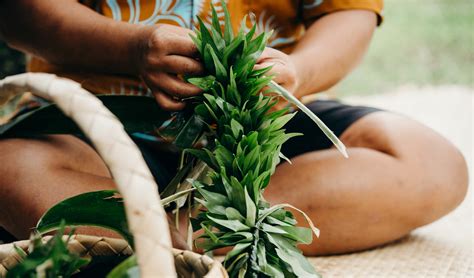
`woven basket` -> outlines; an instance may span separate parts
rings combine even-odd
[[[155,181],[137,147],[126,133],[120,121],[94,96],[82,88],[79,83],[50,74],[40,73],[28,73],[8,77],[0,81],[0,106],[16,95],[28,92],[51,101],[68,116],[74,120],[84,133],[92,142],[97,151],[109,168],[119,191],[123,197],[129,228],[135,238],[135,252],[142,277],[164,277],[189,276],[227,277],[225,270],[220,263],[209,258],[189,251],[179,251],[173,250],[165,211],[161,205]],[[0,247],[0,277],[17,260],[11,244]],[[70,243],[72,250],[86,241],[90,241],[94,237],[76,236],[74,241]],[[100,238],[99,242],[115,247],[123,245],[123,241]],[[123,248],[113,248],[113,250],[132,252],[127,246]],[[16,243],[27,245],[27,241]]]

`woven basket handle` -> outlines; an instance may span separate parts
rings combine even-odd
[[[8,77],[0,81],[0,105],[16,95],[29,91],[33,94],[51,101],[56,104],[64,113],[75,121],[84,133],[91,140],[99,154],[108,166],[117,185],[119,191],[123,196],[129,227],[134,236],[136,253],[142,277],[176,277],[176,273],[173,258],[171,241],[166,214],[161,204],[157,189],[158,188],[140,152],[134,143],[126,133],[121,123],[99,100],[90,93],[82,88],[79,83],[50,74],[40,73],[27,73]]]

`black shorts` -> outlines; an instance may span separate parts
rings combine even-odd
[[[314,151],[331,148],[332,143],[307,115],[300,111],[292,119],[285,127],[287,132],[292,132],[303,133],[303,136],[294,137],[282,146],[282,152],[287,158],[292,158],[302,154]],[[380,109],[362,106],[352,106],[333,100],[317,100],[306,105],[314,113],[333,131],[336,136],[340,137],[346,129],[359,119],[368,114],[379,111]]]
[[[299,155],[306,153],[330,148],[332,144],[311,119],[302,112],[298,112],[285,127],[288,132],[293,132],[302,133],[305,135],[292,138],[282,146],[282,153],[290,159]],[[335,133],[336,136],[340,136],[346,129],[359,119],[368,114],[379,111],[379,109],[362,106],[350,106],[334,100],[318,100],[306,105]],[[178,154],[165,150],[157,152],[155,147],[148,141],[132,135],[132,137],[141,150],[146,161],[160,188],[163,189],[174,176],[178,163]]]
[[[300,112],[285,126],[287,132],[294,132],[303,133],[303,136],[294,137],[284,144],[282,148],[282,153],[289,158],[291,158],[306,153],[330,148],[333,145],[314,123],[304,113]],[[350,106],[337,101],[319,100],[306,105],[339,137],[346,129],[363,116],[380,110],[375,108],[360,106]],[[142,152],[144,158],[153,175],[159,186],[160,191],[165,188],[174,176],[179,163],[179,153],[167,148],[162,148],[155,143],[139,136],[132,135],[133,139]],[[0,241],[9,242],[15,240],[0,227]],[[78,137],[86,141],[89,141],[81,136]]]

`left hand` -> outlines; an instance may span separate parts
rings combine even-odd
[[[274,81],[286,89],[290,92],[294,94],[298,87],[298,78],[295,66],[289,55],[286,54],[276,49],[267,47],[257,61],[257,64],[255,65],[255,69],[261,69],[269,66],[273,66],[272,69],[265,75],[274,75]]]

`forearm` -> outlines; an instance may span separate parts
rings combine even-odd
[[[133,74],[137,73],[135,62],[139,53],[139,47],[138,43],[141,37],[152,31],[147,27],[114,21],[99,14],[76,1],[70,0],[64,0],[59,2],[55,0],[32,0],[26,1],[2,0],[0,4],[0,28],[1,34],[10,45],[23,51],[31,53],[52,63],[60,65],[73,66],[77,69],[83,69],[103,71],[112,73]]]
[[[360,10],[350,10],[333,13],[325,16],[313,23],[308,29],[304,36],[298,43],[290,57],[296,67],[298,79],[297,89],[294,93],[298,97],[323,91],[331,87],[337,83],[353,69],[361,59],[367,48],[371,39],[373,32],[376,26],[376,14],[370,11]]]

